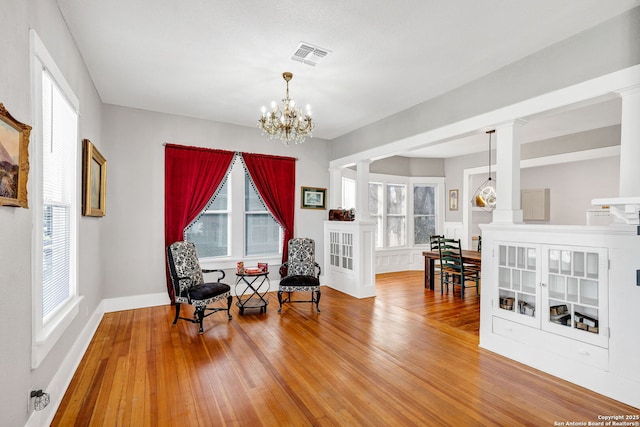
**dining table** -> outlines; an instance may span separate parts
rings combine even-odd
[[[430,250],[428,251],[423,251],[422,254],[425,260],[424,273],[424,287],[434,291],[435,262],[440,258],[439,250]],[[481,252],[473,250],[463,250],[461,252],[463,260],[463,263],[472,264],[480,269],[481,265]]]

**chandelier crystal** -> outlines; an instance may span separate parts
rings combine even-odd
[[[316,124],[312,121],[310,107],[308,104],[304,113],[295,103],[295,101],[289,98],[289,82],[293,77],[292,72],[284,72],[282,75],[286,83],[286,95],[282,102],[281,106],[278,106],[274,100],[271,104],[271,111],[268,111],[263,105],[262,110],[262,114],[258,121],[258,125],[270,140],[279,139],[286,145],[293,141],[296,144],[304,142],[307,136],[311,137]]]

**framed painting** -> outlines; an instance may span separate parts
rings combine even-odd
[[[449,210],[458,210],[458,200],[459,190],[457,189],[453,189],[449,191]]]
[[[83,141],[83,203],[82,212],[84,216],[90,216],[101,217],[106,215],[106,160],[88,138]]]
[[[301,187],[301,208],[308,209],[326,209],[326,188]]]
[[[0,205],[18,207],[28,208],[27,183],[29,170],[28,153],[29,138],[31,126],[19,122],[9,113],[2,103],[0,103]]]

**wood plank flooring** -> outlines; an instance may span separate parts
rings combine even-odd
[[[241,317],[234,305],[230,322],[222,312],[206,319],[204,335],[197,335],[197,325],[182,321],[172,328],[173,307],[165,306],[105,314],[56,414],[53,426],[435,426],[446,425],[469,426],[554,426],[554,422],[597,421],[600,414],[638,414],[638,410],[478,348],[479,300],[470,290],[464,301],[450,293],[446,295],[424,289],[422,271],[377,275],[377,297],[359,300],[323,286],[319,315],[310,304],[287,304],[279,315],[275,293],[271,294],[267,314],[248,311]]]

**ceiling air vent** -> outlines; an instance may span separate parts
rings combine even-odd
[[[316,66],[330,51],[308,43],[301,42],[292,55],[291,59],[300,62],[304,63],[311,66]]]

